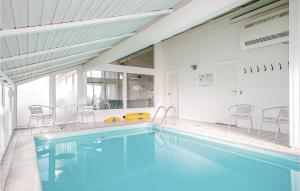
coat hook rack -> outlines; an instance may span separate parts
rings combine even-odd
[[[267,68],[264,64],[264,71],[267,71]]]
[[[250,73],[254,72],[253,71],[252,67],[250,67]]]
[[[274,70],[274,67],[272,63],[271,66],[271,70]]]
[[[281,71],[282,67],[281,63],[277,63],[279,64],[279,68]]]
[[[257,72],[260,72],[259,66],[255,67],[257,68]]]
[[[243,68],[244,72],[245,75],[247,73],[246,68]]]

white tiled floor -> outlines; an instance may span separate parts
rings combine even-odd
[[[176,125],[171,125],[171,123],[167,124],[166,127],[173,128],[182,131],[220,140],[227,141],[232,143],[243,144],[273,151],[283,153],[295,155],[300,155],[300,151],[289,147],[289,136],[286,134],[281,134],[276,142],[275,137],[275,133],[272,132],[262,131],[259,135],[257,130],[255,129],[249,133],[248,133],[246,128],[231,127],[229,131],[227,125],[213,124],[187,120],[177,120]]]
[[[1,166],[1,183],[3,188],[5,179],[6,181],[5,191],[20,191],[20,187],[24,191],[39,191],[41,190],[38,172],[33,139],[31,135],[31,130],[16,130],[14,133],[13,138]],[[273,133],[263,131],[258,135],[256,129],[248,134],[246,129],[240,128],[232,127],[228,133],[227,126],[223,125],[211,124],[186,120],[177,120],[175,125],[171,123],[171,118],[168,123],[164,125],[166,127],[215,139],[226,141],[233,143],[248,145],[274,151],[296,155],[300,155],[300,151],[288,147],[288,135],[282,134],[279,138],[277,143],[275,140],[275,134]],[[91,124],[70,124],[66,126],[62,126],[55,129],[51,128],[37,128],[32,131],[33,135],[40,134],[46,134],[50,133],[61,134],[67,134],[68,132],[81,131],[89,129],[94,129],[111,128],[111,126],[118,126],[138,123],[137,122],[120,122],[122,123],[108,124],[103,123]],[[8,171],[8,178],[4,178]],[[146,121],[139,121],[139,124]],[[10,168],[9,167],[10,161],[12,161]]]

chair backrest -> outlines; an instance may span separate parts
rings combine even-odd
[[[281,120],[281,119],[288,120],[289,118],[289,107],[287,106],[282,106],[280,109],[278,119]]]
[[[247,104],[239,104],[237,105],[232,106],[229,108],[229,112],[232,113],[231,109],[232,110],[235,109],[235,114],[238,115],[250,115],[250,114],[252,110],[252,106]]]
[[[237,105],[236,114],[239,115],[248,115],[250,114],[252,109],[251,105],[241,104],[242,105]]]
[[[41,105],[31,105],[28,107],[30,111],[32,116],[43,115],[43,110]]]
[[[93,106],[89,106],[85,104],[81,104],[83,105],[78,105],[77,109],[78,107],[78,112],[93,112],[94,111]]]

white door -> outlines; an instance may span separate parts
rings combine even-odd
[[[216,121],[217,123],[228,124],[229,117],[228,116],[228,108],[233,105],[237,104],[237,97],[239,93],[236,86],[237,86],[236,79],[236,62],[237,61],[233,60],[232,61],[228,61],[220,63],[217,64],[216,79],[216,94],[217,92],[216,99]]]
[[[176,109],[176,114],[178,117],[178,109],[179,111],[178,104],[178,73],[177,71],[175,72],[168,72],[167,75],[167,100],[168,106],[174,106]]]

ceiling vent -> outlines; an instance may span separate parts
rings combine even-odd
[[[246,50],[256,48],[262,47],[279,43],[286,43],[288,40],[289,31],[288,30],[289,26],[288,25],[288,8],[285,8],[278,11],[273,12],[268,14],[251,20],[242,25],[240,36],[240,43],[242,50]]]

